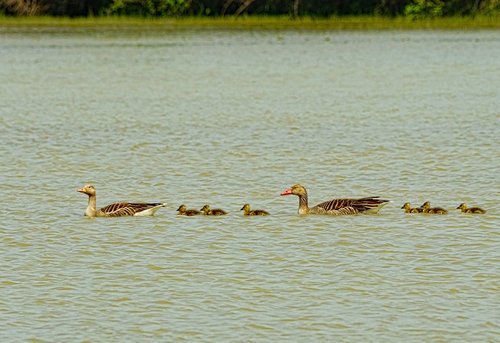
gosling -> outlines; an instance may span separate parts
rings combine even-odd
[[[201,213],[201,212],[195,209],[187,209],[186,205],[183,204],[179,206],[180,207],[176,210],[179,212],[178,215],[193,216],[202,214]]]
[[[485,214],[486,212],[487,211],[483,209],[478,207],[474,207],[468,208],[466,204],[465,203],[461,203],[456,209],[460,209],[462,213],[477,214]]]
[[[244,216],[265,216],[270,214],[270,213],[264,210],[251,210],[250,206],[249,204],[245,204],[240,210],[244,211]]]
[[[421,213],[423,212],[423,208],[412,208],[409,202],[407,202],[400,208],[406,210],[403,212],[408,213]]]
[[[216,216],[225,215],[227,214],[227,212],[221,209],[211,209],[209,205],[207,204],[203,206],[200,211],[201,211],[203,215],[212,215]]]
[[[431,207],[429,201],[426,201],[421,207],[422,210],[423,208],[423,213],[430,214],[447,214],[448,212],[448,211],[440,207]]]

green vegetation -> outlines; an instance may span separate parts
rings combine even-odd
[[[156,17],[200,16],[207,17],[235,16],[246,15],[303,17],[360,16],[378,16],[391,17],[406,16],[413,19],[418,18],[429,18],[453,16],[469,16],[486,15],[498,17],[500,12],[500,0],[348,0],[203,0],[0,0],[0,12],[5,15],[22,16],[47,15],[52,16],[84,17],[93,16],[123,16]]]
[[[66,17],[46,17],[42,16],[30,17],[0,17],[0,27],[49,27],[72,28],[128,28],[139,27],[156,30],[164,30],[190,28],[237,29],[272,29],[276,30],[289,29],[312,30],[356,30],[375,29],[380,30],[393,29],[500,29],[500,21],[491,17],[452,17],[428,19],[410,19],[406,17],[387,18],[378,16],[336,17],[318,19],[307,17],[303,17],[294,20],[287,17],[273,17],[253,16],[216,18],[202,17],[168,18],[107,17],[70,18]]]
[[[90,27],[132,27],[137,26],[161,29],[188,28],[261,29],[297,29],[316,30],[339,29],[468,29],[492,28],[498,29],[500,25],[500,0],[331,0],[327,1],[321,0],[0,0],[0,26]]]

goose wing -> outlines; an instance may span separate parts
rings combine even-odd
[[[119,202],[115,203],[105,206],[99,210],[107,216],[133,216],[141,212],[152,209],[152,208],[165,205],[162,203],[133,203]]]
[[[315,206],[315,207],[324,209],[326,211],[346,211],[352,214],[373,210],[379,208],[381,204],[388,202],[388,200],[379,199],[379,196],[373,197],[368,197],[357,199],[335,199],[323,202]]]

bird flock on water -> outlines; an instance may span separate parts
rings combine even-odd
[[[296,184],[280,193],[283,196],[296,195],[299,200],[298,214],[304,215],[308,214],[329,215],[335,216],[342,215],[369,214],[377,214],[381,208],[390,202],[377,196],[352,199],[352,198],[333,199],[323,202],[312,207],[308,206],[308,195],[305,187],[299,184]],[[88,196],[88,205],[85,211],[85,215],[89,217],[110,217],[133,216],[149,216],[153,215],[161,208],[166,206],[166,203],[142,203],[120,202],[113,203],[101,208],[97,208],[96,199],[96,188],[92,185],[86,185],[77,190],[77,191]],[[220,216],[225,215],[229,212],[219,208],[212,208],[206,203],[200,210],[194,209],[189,209],[185,204],[181,204],[177,209],[178,215],[191,216],[203,215],[206,216]],[[406,202],[401,208],[404,212],[410,214],[434,214],[445,215],[449,211],[441,207],[431,207],[430,201],[427,201],[419,207],[411,207],[410,203]],[[252,210],[249,204],[245,203],[241,209],[244,216],[266,216],[271,214],[263,209]],[[483,209],[478,207],[467,207],[466,203],[462,203],[457,207],[462,213],[473,214],[483,214],[487,212]]]

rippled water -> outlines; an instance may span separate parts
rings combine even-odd
[[[500,341],[500,244],[499,225],[500,39],[497,31],[349,32],[103,31],[82,32],[2,29],[0,43],[0,104],[2,221],[0,225],[0,339],[4,341],[209,341],[213,342],[314,341]],[[307,186],[311,205],[335,197],[356,197],[379,195],[392,201],[379,215],[342,217],[298,216],[296,197],[279,197],[280,192],[296,182]],[[86,183],[95,183],[101,207],[113,201],[164,201],[170,203],[154,217],[97,219],[83,217],[87,199],[75,190]],[[197,209],[206,203],[229,210],[227,217],[177,217],[175,211],[181,202]],[[447,216],[404,215],[400,208],[404,201],[419,205],[426,200],[451,210]],[[453,209],[462,201],[488,209],[487,215],[463,215]],[[272,212],[270,217],[244,218],[239,210],[244,203]]]

